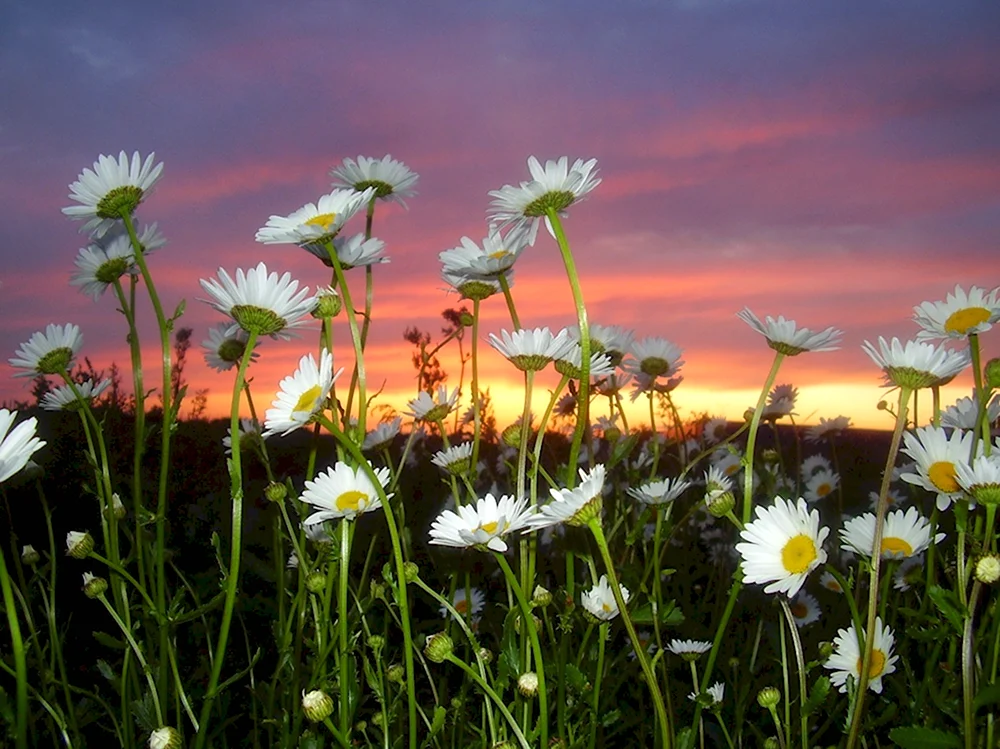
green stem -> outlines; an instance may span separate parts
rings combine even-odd
[[[589,749],[594,749],[596,745],[597,732],[598,724],[600,723],[599,712],[601,685],[604,667],[605,651],[606,641],[608,637],[609,627],[609,622],[602,622],[599,628],[597,669],[595,675],[592,701],[593,719],[591,723],[591,728],[589,744]]]
[[[341,542],[339,573],[338,598],[338,620],[340,641],[339,678],[341,686],[340,693],[340,724],[342,733],[346,736],[350,734],[350,716],[349,711],[350,689],[345,685],[354,678],[353,668],[348,674],[348,616],[347,599],[349,579],[349,559],[351,544],[350,523],[345,520],[341,520]]]
[[[742,521],[744,525],[750,522],[751,516],[755,453],[755,446],[760,422],[766,402],[767,397],[776,379],[779,370],[785,355],[776,351],[770,371],[760,394],[753,415],[747,439],[747,446],[745,458],[744,481],[744,493],[742,513]]]
[[[786,598],[779,596],[780,601],[792,640],[797,666],[799,680],[800,700],[799,707],[801,740],[803,749],[808,749],[808,715],[804,709],[808,696],[806,680],[806,671],[801,641],[799,636],[798,629]]]
[[[505,274],[501,274],[498,278],[498,282],[504,295],[513,326],[515,330],[520,330],[522,326],[519,319],[510,289],[509,283]]]
[[[152,696],[158,722],[160,726],[164,725],[163,716],[160,706],[160,701],[156,684],[151,671],[138,645],[132,636],[131,631],[120,618],[104,594],[100,594],[98,598],[116,623],[129,644],[141,666]]]
[[[0,552],[0,581],[11,639],[16,672],[16,702],[15,741],[17,749],[27,749],[28,705],[28,681],[26,656],[10,580],[4,559],[4,554]]]
[[[359,410],[358,417],[358,433],[364,435],[366,428],[366,418],[368,406],[366,386],[367,381],[362,339],[358,328],[355,310],[341,263],[332,242],[328,241],[326,246],[342,296],[344,304],[344,310],[349,327],[353,344],[355,359],[355,367],[358,377]],[[345,413],[345,424],[349,423],[350,413]]]
[[[462,669],[487,695],[495,704],[508,723],[522,749],[531,749],[520,727],[502,699],[477,672],[453,654],[449,654],[446,660]]]

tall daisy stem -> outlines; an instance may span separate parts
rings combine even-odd
[[[742,513],[742,520],[744,525],[750,522],[751,513],[755,455],[755,447],[759,426],[768,394],[773,386],[785,355],[777,350],[770,371],[759,396],[752,418],[747,440],[744,475],[744,493]]]
[[[877,609],[878,587],[882,553],[881,545],[885,518],[888,506],[888,496],[892,475],[902,436],[907,421],[908,405],[913,388],[901,386],[895,426],[883,476],[877,508],[873,545],[871,556],[871,569],[864,649],[850,728],[846,748],[852,749],[856,746],[860,735],[863,713],[863,708],[869,681],[869,674],[873,651]]]
[[[622,620],[628,632],[633,648],[640,663],[652,697],[660,730],[662,749],[669,749],[672,745],[672,733],[662,694],[644,646],[639,637],[626,606],[615,571],[615,565],[610,553],[600,520],[595,517],[588,524],[596,542],[604,562],[611,589],[617,603]]]
[[[795,620],[786,598],[780,596],[780,601],[792,640],[795,654],[799,680],[800,700],[799,707],[801,740],[803,749],[808,749],[808,715],[804,709],[808,697],[806,679],[806,672],[802,645]]]
[[[15,742],[17,749],[26,749],[28,745],[27,740],[28,714],[28,681],[26,656],[10,579],[4,559],[4,554],[0,552],[0,585],[10,633],[12,650],[14,658],[16,678],[16,699]]]

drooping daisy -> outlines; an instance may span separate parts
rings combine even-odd
[[[851,422],[850,417],[844,416],[839,416],[832,419],[828,419],[821,417],[818,424],[809,428],[806,433],[806,440],[810,442],[815,442],[824,439],[831,439],[840,434],[850,426]]]
[[[15,352],[15,357],[8,360],[11,366],[25,371],[17,373],[13,377],[33,377],[39,375],[61,375],[69,370],[75,357],[81,348],[83,340],[79,327],[74,324],[59,325],[48,324],[44,332],[37,332]]]
[[[694,659],[710,650],[713,644],[709,641],[671,639],[666,648],[672,653],[686,659]]]
[[[459,390],[456,386],[449,395],[447,386],[439,386],[436,392],[436,398],[425,392],[420,392],[417,398],[410,400],[408,404],[409,408],[408,414],[416,421],[422,421],[435,422],[443,420],[455,408],[458,401]]]
[[[389,263],[390,259],[383,255],[385,247],[384,241],[373,237],[366,239],[364,233],[359,233],[347,238],[337,237],[333,239],[333,246],[338,260],[344,271],[357,267],[363,267],[376,264]],[[324,244],[316,243],[302,244],[302,247],[317,257],[328,267],[333,266],[328,250]]]
[[[679,369],[685,362],[680,358],[683,351],[679,346],[663,338],[657,337],[648,337],[638,341],[634,341],[629,352],[631,356],[624,359],[622,364],[623,368],[637,375],[642,374],[650,378],[671,377],[675,375]]]
[[[473,622],[478,622],[485,606],[485,594],[479,589],[474,587],[470,589],[471,596],[467,598],[467,593],[465,588],[459,585],[456,589],[452,605],[462,617],[470,617]],[[443,605],[439,607],[439,612],[441,616],[447,618],[450,613]]]
[[[716,465],[712,465],[705,471],[704,480],[706,489],[705,504],[711,504],[722,495],[733,490],[733,483],[728,474]]]
[[[366,434],[362,444],[362,450],[380,450],[389,446],[400,432],[402,421],[402,417],[397,417],[391,420],[382,422]]]
[[[610,621],[617,617],[620,613],[618,605],[606,575],[601,575],[600,579],[591,589],[581,592],[581,604],[591,615],[601,621]],[[619,583],[619,589],[623,600],[627,604],[630,598],[630,591],[624,586]]]
[[[62,208],[62,213],[73,218],[87,221],[80,230],[99,238],[103,236],[113,225],[125,215],[132,215],[138,206],[150,192],[162,174],[163,162],[154,165],[155,153],[150,153],[143,162],[136,150],[130,161],[125,152],[121,151],[116,161],[113,156],[101,155],[91,169],[85,168],[76,181],[69,185],[69,198],[80,204]]]
[[[319,198],[316,203],[308,203],[287,216],[271,215],[265,226],[258,230],[255,237],[256,241],[266,244],[294,244],[298,245],[323,244],[335,238],[347,221],[366,205],[374,194],[374,190],[359,192],[348,189],[337,189]]]
[[[971,287],[968,292],[956,285],[954,292],[948,293],[944,302],[924,302],[914,308],[914,321],[922,328],[916,335],[917,340],[952,338],[962,338],[987,331],[1000,319],[1000,287],[988,292],[976,286]]]
[[[955,404],[946,408],[941,415],[941,426],[962,429],[975,429],[978,423],[979,411],[979,400],[974,391],[972,396],[960,398]],[[988,424],[994,424],[1000,417],[1000,395],[993,397],[987,406],[986,420]]]
[[[812,474],[807,480],[805,485],[804,498],[810,503],[822,500],[834,492],[839,485],[840,478],[839,474],[833,471],[820,469]]]
[[[554,335],[548,327],[530,329],[520,329],[510,333],[505,330],[501,330],[501,339],[490,333],[490,344],[521,371],[540,371],[555,359],[566,355],[573,344],[565,328]]]
[[[833,671],[829,681],[843,693],[848,693],[848,677],[853,678],[855,682],[859,681],[863,652],[859,644],[859,638],[852,622],[848,629],[839,629],[834,641],[835,651],[823,666]],[[881,617],[877,617],[870,665],[868,675],[868,687],[875,693],[882,693],[882,677],[894,672],[898,657],[893,654],[894,636],[891,629],[883,625]]]
[[[558,161],[548,160],[544,166],[532,155],[527,162],[532,179],[526,182],[521,182],[519,187],[508,185],[488,193],[493,199],[489,213],[489,220],[505,226],[512,224],[528,226],[528,243],[534,245],[539,223],[550,210],[561,216],[570,205],[583,198],[602,182],[596,175],[596,158],[585,162],[578,158],[570,167],[567,157],[561,157]]]
[[[295,372],[280,382],[280,389],[270,409],[266,411],[264,437],[278,433],[285,435],[311,422],[323,406],[335,381],[342,374],[343,368],[333,373],[333,355],[324,349],[319,365],[311,353],[302,357]]]
[[[823,456],[818,454],[806,457],[803,461],[800,467],[800,472],[803,478],[807,479],[821,471],[832,471],[833,467],[830,461]]]
[[[904,559],[897,567],[893,575],[893,589],[900,591],[906,591],[910,589],[914,583],[921,581],[923,577],[923,566],[924,558],[923,554],[918,554]]]
[[[124,275],[137,272],[134,263],[134,248],[127,233],[119,232],[113,236],[108,235],[100,242],[95,242],[79,250],[75,263],[77,270],[71,278],[70,284],[79,287],[81,291],[97,301],[103,295],[107,288]],[[165,245],[166,239],[159,233],[157,223],[143,227],[138,234],[138,240],[145,254]]]
[[[554,368],[561,374],[577,380],[583,376],[582,365],[582,349],[578,343],[572,343],[562,355],[554,359]],[[599,352],[593,352],[590,359],[589,377],[594,378],[606,377],[614,373],[615,369],[607,355]]]
[[[793,356],[809,351],[829,351],[838,349],[842,331],[830,327],[820,332],[814,332],[807,328],[798,328],[796,322],[780,316],[776,319],[768,315],[763,323],[749,308],[745,308],[736,315],[752,328],[767,339],[769,347],[786,356]]]
[[[924,388],[947,383],[968,366],[970,360],[968,350],[954,351],[928,343],[908,340],[904,345],[895,337],[888,343],[881,335],[878,340],[878,347],[866,340],[861,347],[876,364],[884,371],[888,385],[903,386],[915,389]]]
[[[239,365],[245,352],[249,334],[241,328],[234,329],[230,323],[220,323],[208,329],[208,338],[202,341],[202,345],[206,363],[212,368],[220,372],[229,370]],[[256,351],[251,354],[251,362],[256,361],[259,355]]]
[[[68,384],[61,385],[44,394],[40,402],[41,407],[46,410],[54,411],[63,410],[78,410],[81,406],[81,400],[89,402],[103,394],[112,384],[111,379],[106,378],[100,381],[88,380],[76,385],[77,392]]]
[[[721,705],[724,699],[724,682],[717,682],[707,689],[705,693],[713,708]],[[697,702],[699,697],[698,693],[693,692],[688,695],[689,700]]]
[[[218,273],[219,279],[200,280],[201,287],[213,298],[206,301],[222,313],[231,317],[241,329],[258,335],[287,340],[291,337],[288,331],[309,323],[308,315],[316,305],[316,299],[308,295],[309,287],[298,288],[298,284],[287,271],[280,278],[276,272],[268,273],[265,263],[261,262],[246,272],[238,268],[235,281],[221,267]]]
[[[594,390],[600,395],[611,398],[621,394],[629,385],[633,379],[633,375],[621,372],[615,372],[604,377],[594,381]],[[605,351],[605,356],[609,356]]]
[[[811,571],[826,561],[827,555],[822,545],[829,532],[828,528],[819,526],[819,513],[816,509],[810,512],[804,499],[800,498],[795,503],[778,498],[770,509],[760,506],[755,509],[755,518],[739,533],[745,542],[735,545],[743,560],[744,580],[748,583],[769,583],[764,589],[766,593],[784,592],[789,598],[795,595]]]
[[[253,448],[256,441],[262,441],[265,437],[262,432],[259,422],[252,418],[241,418],[239,421],[239,442],[241,451],[249,450]],[[232,437],[231,430],[227,427],[227,434],[223,438],[223,443],[226,455],[231,455],[232,451]]]
[[[901,451],[914,460],[916,473],[903,473],[901,477],[903,481],[923,488],[937,495],[937,507],[943,511],[955,500],[962,496],[962,490],[956,479],[958,465],[967,463],[972,450],[974,436],[971,431],[954,430],[950,435],[940,427],[926,426],[903,434],[904,445]]]
[[[479,245],[469,237],[462,237],[459,246],[441,252],[438,257],[445,273],[456,274],[475,279],[494,280],[507,273],[527,246],[527,233],[522,227],[514,227],[503,236],[496,226],[491,226],[488,234]]]
[[[995,505],[1000,504],[1000,453],[994,453],[988,456],[984,455],[977,456],[972,463],[971,467],[964,463],[957,464],[956,480],[960,487],[977,503],[988,505]]]
[[[653,393],[659,393],[663,394],[671,392],[679,386],[684,379],[682,375],[678,375],[667,380],[660,380],[659,378],[647,375],[640,372],[634,375],[633,389],[629,399],[634,402],[641,396],[647,397]]]
[[[456,512],[445,510],[433,522],[430,531],[430,544],[462,548],[476,547],[481,549],[485,548],[501,553],[506,552],[508,547],[503,537],[525,527],[535,511],[528,506],[527,496],[516,500],[513,496],[505,495],[498,500],[490,492],[485,497],[477,499],[476,505],[459,506]]]
[[[408,168],[405,163],[394,159],[388,154],[380,159],[362,156],[358,156],[357,160],[346,158],[341,165],[331,169],[330,174],[334,179],[333,186],[352,189],[359,193],[374,192],[364,201],[367,202],[373,197],[377,199],[395,202],[406,208],[405,198],[417,195],[415,186],[420,176]]]
[[[790,611],[797,627],[804,627],[819,620],[821,611],[817,599],[805,591],[800,591],[789,603]]]
[[[587,525],[590,520],[600,516],[603,505],[603,493],[605,474],[605,465],[599,463],[589,472],[579,469],[581,483],[574,489],[550,489],[552,501],[538,508],[538,514],[528,521],[533,530],[564,523],[579,526]]]
[[[464,274],[442,271],[442,278],[448,285],[447,291],[458,293],[461,299],[467,299],[475,301],[481,301],[491,296],[503,292],[500,282],[496,280],[475,277]],[[504,274],[509,288],[513,285],[513,270],[509,270]]]
[[[24,468],[33,454],[46,444],[36,436],[37,420],[34,416],[25,420],[12,429],[13,424],[17,417],[17,412],[6,409],[0,409],[0,482],[5,481]]]
[[[432,457],[431,462],[438,466],[450,474],[457,475],[465,473],[470,468],[473,445],[470,441],[459,445],[453,446],[438,452]]]
[[[342,462],[337,462],[334,466],[319,474],[315,480],[305,482],[305,489],[300,500],[318,509],[303,521],[305,527],[326,521],[339,519],[352,520],[359,515],[381,508],[382,503],[377,489],[366,472],[359,467],[352,467]],[[383,490],[390,478],[389,468],[374,469],[375,475]],[[388,494],[386,498],[391,498],[393,494]]]
[[[604,353],[609,357],[614,366],[619,366],[625,357],[632,349],[634,341],[634,332],[616,325],[607,326],[596,324],[591,324],[588,329],[592,352]],[[570,330],[571,338],[579,343],[579,328]]]
[[[649,505],[666,505],[678,498],[687,488],[691,486],[692,482],[681,479],[668,479],[646,482],[638,487],[628,489],[628,494],[643,503]]]
[[[910,507],[907,511],[899,510],[888,513],[884,522],[881,544],[881,554],[883,558],[902,559],[914,556],[924,551],[931,543],[930,522],[920,514],[916,507]],[[874,545],[876,517],[873,513],[867,513],[846,522],[839,534],[846,548],[860,555],[870,558]],[[932,541],[938,543],[945,538],[945,533],[938,533]]]

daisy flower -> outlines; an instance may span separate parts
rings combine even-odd
[[[530,508],[526,496],[516,501],[513,496],[505,495],[498,500],[489,492],[485,497],[478,499],[475,506],[469,505],[459,506],[456,512],[445,510],[433,522],[430,531],[430,544],[462,548],[476,547],[501,553],[506,552],[508,547],[503,537],[513,532],[527,527],[528,519],[533,516],[534,510]]]
[[[613,365],[619,366],[624,358],[632,349],[634,341],[634,332],[619,326],[607,326],[596,324],[591,324],[588,329],[592,352],[605,353],[611,360]],[[579,343],[579,328],[570,329],[570,337]]]
[[[488,235],[483,240],[482,244],[478,244],[468,237],[461,237],[460,246],[443,251],[438,256],[445,273],[462,275],[471,278],[490,280],[497,279],[511,269],[520,255],[527,246],[527,234],[523,228],[515,227],[502,236],[496,226],[491,226]]]
[[[37,420],[34,416],[25,420],[11,430],[18,412],[0,408],[0,482],[5,481],[24,468],[33,454],[46,444],[36,436]]]
[[[558,161],[548,160],[544,166],[532,155],[527,162],[532,179],[526,182],[521,182],[519,187],[508,185],[488,193],[493,199],[489,213],[489,220],[505,226],[512,224],[528,226],[528,244],[534,245],[539,223],[551,210],[562,217],[568,207],[585,196],[600,184],[601,180],[596,175],[596,158],[585,161],[578,159],[570,166],[567,157],[561,157]]]
[[[749,308],[745,308],[736,315],[752,328],[767,339],[769,347],[784,355],[793,356],[809,351],[829,351],[838,349],[842,331],[830,327],[820,332],[814,332],[807,328],[798,328],[796,323],[781,316],[775,319],[768,315],[763,323]]]
[[[743,468],[743,460],[742,456],[723,448],[716,450],[711,457],[712,465],[717,471],[720,474],[727,477],[733,477],[740,473]]]
[[[838,473],[830,470],[820,469],[811,475],[806,481],[804,496],[807,502],[811,503],[824,499],[836,490],[839,485],[840,477]]]
[[[898,508],[906,502],[906,497],[894,490],[890,489],[886,498],[888,507],[893,508]],[[870,506],[873,512],[877,511],[880,498],[879,492],[872,490],[869,494],[869,500]]]
[[[426,392],[419,393],[418,397],[408,402],[409,409],[407,413],[416,421],[423,421],[436,422],[444,419],[456,406],[460,390],[456,387],[450,394],[446,386],[439,386],[436,392],[436,399]]]
[[[101,155],[91,169],[85,168],[76,181],[69,185],[69,198],[80,204],[63,208],[62,213],[73,218],[87,221],[80,230],[99,238],[103,236],[115,223],[126,215],[132,215],[137,207],[150,192],[162,174],[163,162],[154,165],[155,154],[151,152],[145,161],[141,161],[137,150],[130,161],[125,152],[121,151],[116,162],[113,156]]]
[[[680,358],[683,350],[675,344],[663,338],[655,337],[647,337],[633,343],[629,352],[632,358],[626,358],[622,364],[623,368],[636,375],[641,374],[651,378],[670,377],[674,375],[684,363]]]
[[[705,693],[711,703],[710,707],[717,707],[724,701],[724,683],[717,682],[707,689]],[[697,702],[700,694],[693,692],[688,695],[689,700]]]
[[[255,237],[256,241],[266,244],[294,244],[298,245],[325,244],[336,236],[348,220],[364,207],[374,195],[374,190],[359,192],[352,190],[338,189],[319,198],[317,202],[307,204],[287,216],[271,215],[265,226],[258,230]]]
[[[448,285],[447,291],[458,293],[461,299],[467,299],[475,301],[481,301],[495,294],[502,293],[502,288],[500,282],[494,279],[485,279],[458,273],[443,271],[442,278]],[[504,274],[509,288],[513,285],[513,271],[509,270]]]
[[[400,432],[402,421],[402,417],[397,417],[389,421],[382,422],[366,434],[362,444],[362,450],[380,450],[388,447]]]
[[[976,286],[971,287],[968,293],[957,284],[954,293],[948,293],[944,302],[924,302],[914,308],[914,320],[922,329],[916,335],[917,340],[949,338],[962,338],[987,331],[1000,319],[1000,301],[998,295],[1000,287],[988,292]]]
[[[57,387],[44,394],[40,402],[41,407],[46,410],[54,411],[63,410],[78,410],[81,406],[81,400],[89,402],[103,394],[111,385],[111,379],[107,378],[100,381],[88,380],[76,385],[79,398],[70,385],[66,384]]]
[[[711,465],[705,472],[704,477],[706,492],[705,500],[707,504],[711,504],[722,495],[732,491],[733,485],[731,480],[727,474],[716,465]]]
[[[436,452],[430,461],[450,474],[456,475],[465,473],[470,468],[473,445],[471,441]]]
[[[357,516],[380,508],[382,504],[378,490],[365,471],[358,467],[352,467],[342,462],[338,462],[324,473],[320,473],[315,480],[307,480],[301,501],[313,506],[317,511],[307,517],[303,522],[306,527],[337,519],[354,520]],[[384,489],[390,478],[389,468],[373,469],[380,486]],[[390,498],[394,495],[390,494],[386,498]]]
[[[262,441],[264,438],[260,425],[254,418],[241,418],[239,422],[239,441],[241,452],[252,448],[255,441]],[[232,451],[232,438],[231,429],[227,427],[227,433],[223,440],[226,455],[231,455]]]
[[[866,340],[862,346],[866,354],[884,371],[887,385],[903,386],[915,389],[945,384],[962,371],[970,362],[968,350],[956,352],[928,343],[909,341],[904,345],[895,337],[888,343],[881,335],[878,340],[878,347]]]
[[[922,554],[905,558],[901,563],[899,563],[893,574],[893,589],[900,591],[906,591],[910,589],[914,583],[922,582],[923,576],[923,566],[924,558]]]
[[[759,506],[755,509],[756,518],[741,531],[740,535],[745,541],[735,546],[742,557],[745,583],[768,583],[765,593],[784,592],[789,598],[795,595],[811,571],[826,561],[827,555],[822,545],[829,532],[828,528],[819,526],[819,513],[816,509],[810,512],[804,499],[800,498],[794,503],[778,497],[771,508]]]
[[[581,592],[581,604],[592,616],[601,621],[611,621],[619,615],[620,611],[606,575],[601,575],[599,581],[591,589]],[[627,604],[630,597],[630,591],[624,586],[619,584],[619,589],[623,600]]]
[[[330,174],[334,179],[333,187],[350,188],[359,193],[373,191],[365,202],[373,198],[395,202],[406,208],[404,198],[416,196],[415,186],[420,176],[409,169],[405,163],[394,159],[388,154],[380,159],[360,156],[355,160],[346,158],[341,165],[331,169]]]
[[[60,375],[66,373],[70,368],[74,359],[82,345],[83,339],[78,326],[74,324],[59,325],[49,324],[43,332],[37,332],[15,352],[15,357],[8,360],[11,366],[25,371],[17,373],[13,377],[33,377],[39,375]]]
[[[568,354],[573,344],[565,328],[554,335],[548,327],[530,329],[520,329],[512,333],[502,329],[500,338],[491,333],[489,337],[491,345],[520,370],[525,372],[542,370],[552,361]]]
[[[471,596],[467,598],[466,589],[459,585],[456,589],[452,604],[453,608],[464,617],[470,617],[473,622],[477,622],[480,618],[485,605],[485,596],[482,591],[474,587],[470,589]],[[450,613],[443,605],[439,607],[439,612],[442,617],[447,618]]]
[[[333,247],[344,272],[353,268],[391,262],[388,257],[383,256],[385,245],[384,241],[376,238],[365,238],[365,233],[360,233],[347,238],[337,237],[333,239]],[[302,247],[317,257],[328,267],[333,266],[326,244],[316,243],[303,244]]]
[[[794,409],[798,394],[798,389],[790,384],[782,384],[774,387],[768,395],[767,401],[761,417],[767,420],[775,420],[782,417],[795,415]]]
[[[222,313],[232,317],[237,326],[250,333],[288,340],[290,336],[286,331],[306,324],[310,320],[307,316],[316,305],[316,298],[308,296],[308,286],[298,290],[298,284],[287,272],[280,277],[274,272],[269,274],[265,263],[261,262],[255,267],[245,272],[241,269],[237,269],[235,281],[220,267],[218,274],[220,279],[200,280],[201,287],[213,298],[206,301]]]
[[[800,472],[803,477],[807,479],[812,476],[821,471],[832,471],[833,467],[830,461],[824,456],[816,454],[808,457],[804,459],[800,467]]]
[[[810,442],[816,442],[822,439],[830,439],[840,434],[850,426],[850,417],[844,416],[839,416],[832,419],[828,419],[821,417],[818,424],[807,429],[806,436],[806,440]]]
[[[804,591],[800,591],[789,604],[789,608],[797,627],[804,627],[819,620],[820,616],[820,609],[818,601],[815,597]]]
[[[950,435],[940,427],[926,426],[903,434],[904,445],[901,451],[914,460],[916,473],[903,473],[900,478],[907,483],[919,486],[937,495],[938,510],[944,510],[955,500],[962,496],[961,488],[956,479],[958,465],[967,464],[975,438],[971,431],[954,430]]]
[[[659,393],[663,394],[671,392],[679,386],[684,378],[679,375],[664,381],[640,372],[634,375],[633,389],[629,399],[634,402],[641,396],[655,393]]]
[[[579,473],[582,482],[574,489],[550,489],[552,501],[538,508],[538,514],[528,521],[532,529],[539,529],[563,523],[579,526],[587,525],[591,519],[599,517],[603,506],[603,493],[605,474],[605,465],[597,464],[589,473],[580,468]]]
[[[955,404],[946,408],[941,415],[941,426],[962,429],[975,429],[978,423],[979,411],[979,398],[974,392],[971,397],[960,398]],[[993,397],[988,404],[986,418],[988,424],[994,424],[1000,416],[1000,395]]]
[[[319,366],[311,353],[302,357],[295,372],[281,381],[279,391],[265,415],[265,426],[264,437],[277,433],[285,435],[311,422],[321,410],[328,396],[333,384],[342,372],[343,367],[333,374],[333,355],[324,349]]]
[[[582,377],[582,349],[578,343],[571,343],[569,347],[558,357],[554,359],[554,368],[562,375],[578,380]],[[607,355],[599,352],[592,352],[590,359],[589,374],[591,378],[597,378],[606,377],[614,373],[615,369]]]
[[[712,642],[693,640],[671,639],[666,648],[672,653],[688,660],[693,660],[710,650],[712,646]]]
[[[238,328],[234,330],[232,325],[228,323],[219,323],[208,330],[208,338],[202,341],[202,345],[206,363],[212,368],[220,372],[226,371],[238,366],[245,352],[248,336],[245,330]],[[251,356],[251,362],[255,362],[259,356],[256,350]]]
[[[124,275],[135,271],[134,260],[134,248],[128,233],[121,233],[99,244],[93,243],[79,250],[75,263],[77,269],[69,284],[80,287],[81,291],[97,301],[103,295],[107,288]],[[167,242],[158,231],[157,224],[154,223],[143,228],[137,237],[145,254],[162,246]]]
[[[629,488],[627,491],[630,496],[648,505],[665,505],[677,499],[686,489],[692,485],[690,481],[679,479],[664,479],[645,483],[636,488]]]
[[[980,455],[973,461],[971,467],[964,463],[957,464],[956,480],[959,485],[975,502],[988,505],[995,505],[1000,504],[1000,454]]]
[[[848,679],[853,678],[856,684],[859,679],[863,653],[859,643],[859,638],[853,624],[847,629],[839,629],[834,641],[835,651],[823,666],[833,671],[829,681],[843,693],[848,693]],[[868,687],[876,693],[882,693],[882,677],[895,672],[895,664],[898,658],[893,653],[894,636],[891,629],[883,625],[881,617],[877,617],[869,673]]]
[[[836,593],[842,594],[844,590],[840,583],[834,575],[828,571],[824,571],[820,578],[820,585],[830,591]]]
[[[907,511],[899,510],[888,513],[885,519],[881,542],[881,554],[882,558],[903,559],[922,553],[932,543],[930,522],[920,515],[916,507],[910,507]],[[871,513],[867,513],[846,522],[839,534],[846,548],[860,555],[870,557],[874,548],[876,516]],[[937,533],[933,539],[933,543],[938,543],[945,538],[945,533]]]
[[[606,397],[612,398],[622,393],[629,385],[633,379],[633,375],[626,373],[615,372],[602,378],[594,381],[594,390],[599,394]],[[606,352],[602,352],[606,356],[610,355]]]
[[[725,439],[728,435],[729,427],[729,423],[727,419],[720,417],[713,417],[706,420],[702,427],[701,434],[702,442],[706,445],[713,445]]]

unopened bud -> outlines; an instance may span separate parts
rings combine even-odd
[[[604,435],[605,439],[612,443],[617,442],[621,438],[622,434],[621,430],[616,427],[611,427],[604,430]]]
[[[780,749],[780,744],[777,738],[773,737],[767,737],[763,744],[763,749]]]
[[[336,317],[342,309],[343,305],[342,299],[338,293],[331,289],[324,289],[317,296],[317,304],[311,314],[316,319],[326,319]]]
[[[419,566],[412,562],[406,562],[404,565],[404,578],[407,583],[414,583],[419,577]]]
[[[752,408],[747,408],[743,415],[744,422],[750,422],[753,418],[755,410]]]
[[[148,745],[149,749],[179,749],[182,745],[182,739],[180,733],[175,729],[171,727],[161,727],[152,732],[148,741]]]
[[[518,689],[523,696],[528,697],[532,697],[537,694],[539,687],[539,678],[535,672],[525,672],[518,677]]]
[[[313,572],[306,576],[306,587],[311,593],[318,594],[325,591],[327,582],[324,574],[320,572]]]
[[[303,693],[302,702],[303,711],[308,720],[315,723],[322,722],[332,714],[334,708],[334,704],[332,698],[320,690],[314,690],[307,693]]]
[[[118,520],[121,520],[125,518],[127,513],[126,509],[118,493],[113,493],[112,495],[110,507],[106,508],[106,516],[112,516]]]
[[[451,655],[453,651],[453,640],[444,632],[440,632],[432,635],[427,638],[424,650],[425,654],[430,661],[437,663],[441,663]]]
[[[728,515],[733,509],[735,505],[735,498],[731,491],[726,491],[722,492],[712,492],[706,498],[707,504],[707,508],[710,514],[718,518]]]
[[[473,325],[475,319],[473,315],[466,310],[464,308],[460,313],[459,318],[460,324],[464,327],[469,327]]]
[[[780,463],[780,453],[775,449],[769,448],[764,450],[763,449],[761,456],[764,463],[768,465],[774,465]]]
[[[544,607],[549,605],[552,601],[552,593],[541,585],[537,585],[534,591],[531,603],[536,607]]]
[[[377,654],[385,647],[385,639],[382,635],[374,634],[368,638],[368,646]]]
[[[268,501],[275,503],[280,503],[287,497],[287,487],[285,484],[277,482],[270,482],[265,489],[265,496]]]
[[[765,687],[758,692],[757,699],[760,706],[769,710],[775,707],[779,704],[781,695],[778,689],[773,687]]]
[[[21,555],[21,559],[24,564],[31,566],[33,566],[40,561],[40,555],[31,544],[23,546]]]
[[[396,663],[388,666],[386,673],[387,679],[391,682],[401,685],[404,683],[405,673],[405,668],[400,664]]]
[[[104,594],[108,587],[108,583],[106,579],[94,575],[88,572],[82,574],[83,582],[83,591],[88,598],[94,599]]]
[[[980,558],[976,564],[975,571],[976,579],[982,583],[987,584],[991,584],[1000,579],[1000,556],[993,554],[989,554]]]
[[[478,655],[483,664],[487,665],[491,664],[494,658],[492,651],[484,647],[480,647],[478,651]]]
[[[94,540],[88,532],[82,532],[72,531],[67,534],[66,540],[67,554],[77,559],[86,559],[94,549]]]
[[[515,449],[520,449],[522,427],[520,422],[515,422],[504,429],[501,434],[501,439],[504,444]]]
[[[383,600],[385,599],[385,586],[383,583],[375,581],[370,583],[370,591],[371,595],[374,599]]]
[[[1000,389],[1000,358],[991,358],[986,364],[984,368],[984,376],[985,386],[992,390]]]
[[[835,651],[834,645],[828,641],[824,641],[819,644],[818,649],[819,655],[821,660],[826,661],[832,656]]]

